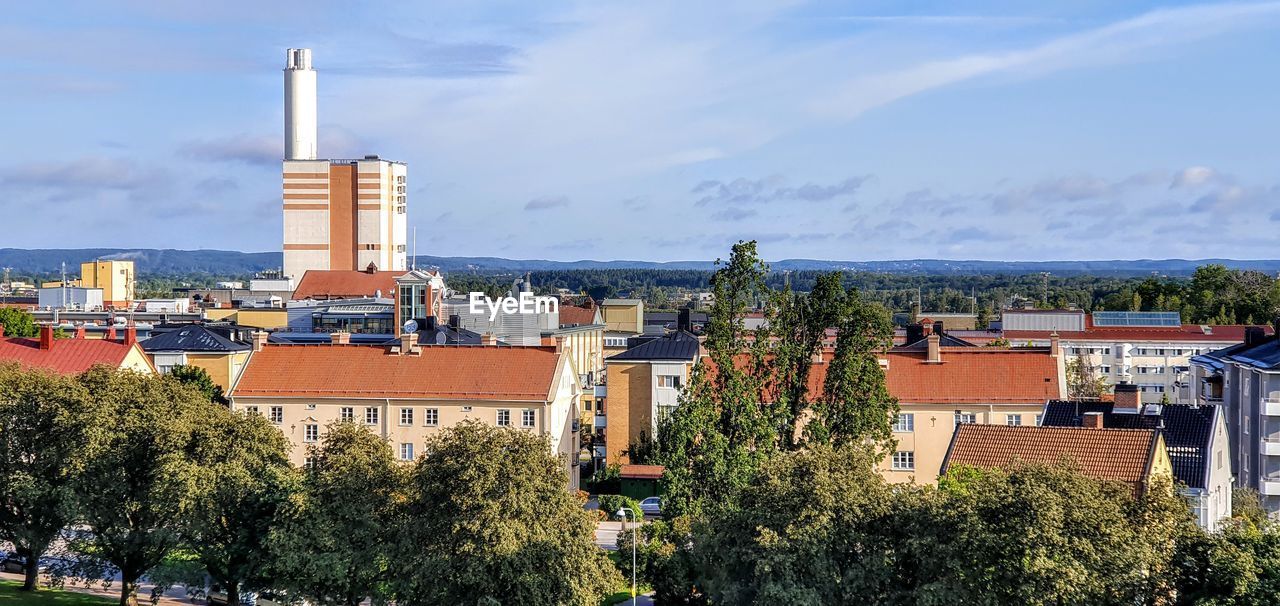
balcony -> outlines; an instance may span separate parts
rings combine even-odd
[[[1280,478],[1262,478],[1260,482],[1260,493],[1267,496],[1280,496]]]
[[[607,397],[607,386],[602,384],[594,386],[594,396],[597,398],[602,398]]]
[[[1267,439],[1262,441],[1261,446],[1262,453],[1267,456],[1280,456],[1280,439]]]
[[[1264,409],[1264,413],[1268,416],[1280,416],[1280,400],[1268,398],[1265,402]]]
[[[594,417],[594,428],[600,429],[607,426],[607,417],[603,415],[598,415]]]

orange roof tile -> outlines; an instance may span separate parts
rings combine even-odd
[[[402,271],[378,271],[371,273],[365,271],[345,270],[307,270],[298,284],[292,296],[292,300],[354,298],[373,297],[380,291],[382,297],[393,298],[395,290],[394,278],[407,272]]]
[[[12,338],[0,338],[0,362],[16,362],[25,367],[47,369],[63,374],[79,374],[98,364],[104,364],[115,367],[119,367],[131,349],[136,346],[107,340],[71,339],[55,339],[51,349],[43,350],[39,348],[39,339],[30,338]]]
[[[1154,455],[1159,433],[1151,429],[1097,429],[1070,427],[1017,426],[975,424],[957,425],[947,456],[940,472],[945,473],[950,466],[967,465],[983,468],[1005,469],[1017,462],[1054,464],[1066,459],[1073,461],[1085,475],[1099,479],[1125,482],[1137,488],[1144,483]]]
[[[520,401],[544,402],[548,399],[560,357],[552,348],[495,346],[420,346],[421,354],[402,355],[390,353],[388,347],[368,345],[296,344],[268,344],[261,350],[253,353],[231,395],[237,397],[270,397],[395,398]]]
[[[596,310],[572,305],[561,305],[559,308],[559,321],[562,326],[587,325],[594,324],[595,318]]]

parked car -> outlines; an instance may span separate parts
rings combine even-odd
[[[642,513],[645,518],[659,518],[662,516],[661,507],[661,497],[655,496],[643,499],[640,503],[640,508]]]
[[[19,574],[25,572],[25,564],[24,559],[14,554],[10,554],[0,559],[0,571]]]

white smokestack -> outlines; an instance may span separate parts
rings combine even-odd
[[[284,79],[285,87],[285,160],[312,160],[317,158],[317,96],[316,73],[311,67],[311,49],[288,49]]]

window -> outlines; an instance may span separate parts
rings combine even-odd
[[[1022,426],[1022,416],[1019,414],[1006,414],[1006,425],[1011,426]]]
[[[511,417],[510,410],[502,409],[497,411],[497,426],[511,426]]]
[[[318,439],[318,425],[314,424],[307,424],[304,428],[304,442],[316,442]]]
[[[247,406],[245,409],[246,413],[253,414],[260,414],[258,406]]]
[[[401,461],[410,461],[414,460],[414,449],[412,443],[401,443],[399,446],[399,457]]]
[[[663,425],[669,420],[676,410],[676,405],[659,404],[657,407],[657,422],[659,426]],[[603,414],[603,401],[601,401],[601,412],[598,414]]]
[[[379,424],[379,409],[375,407],[366,407],[365,412],[365,423],[369,425],[375,425]]]
[[[424,410],[424,425],[429,426],[437,426],[439,422],[439,412],[437,408],[428,408]]]
[[[914,451],[898,451],[894,453],[892,460],[892,470],[914,470]]]
[[[269,419],[274,424],[283,424],[283,407],[279,406],[272,406],[269,410]]]
[[[1043,418],[1043,414],[1039,414],[1035,415],[1035,425],[1037,426],[1041,426],[1042,424]]]
[[[680,388],[680,377],[676,375],[658,375],[658,387],[663,388]]]
[[[317,406],[315,403],[308,403],[306,407],[308,411],[309,410],[316,410]]]
[[[400,408],[400,415],[399,424],[402,426],[411,426],[413,423],[413,418],[414,416],[412,408]]]
[[[1102,365],[1098,367],[1098,371],[1103,374],[1110,374],[1111,370],[1111,365]]]
[[[1221,469],[1223,465],[1223,455],[1222,451],[1216,452],[1216,468]]]
[[[395,246],[395,252],[405,252],[406,248],[406,246],[402,244],[400,244]]]
[[[894,421],[893,432],[914,432],[914,415],[911,413],[899,413]]]
[[[954,423],[957,425],[964,423],[976,423],[976,414],[972,413],[965,413],[957,412],[954,416]]]
[[[522,427],[531,428],[535,426],[536,415],[536,411],[531,409],[522,410]]]
[[[340,420],[344,422],[354,422],[354,411],[353,407],[341,407],[340,412]]]
[[[304,469],[310,469],[314,468],[314,457],[307,456],[304,460]]]
[[[604,337],[604,345],[607,347],[625,347],[627,340],[625,337]]]

